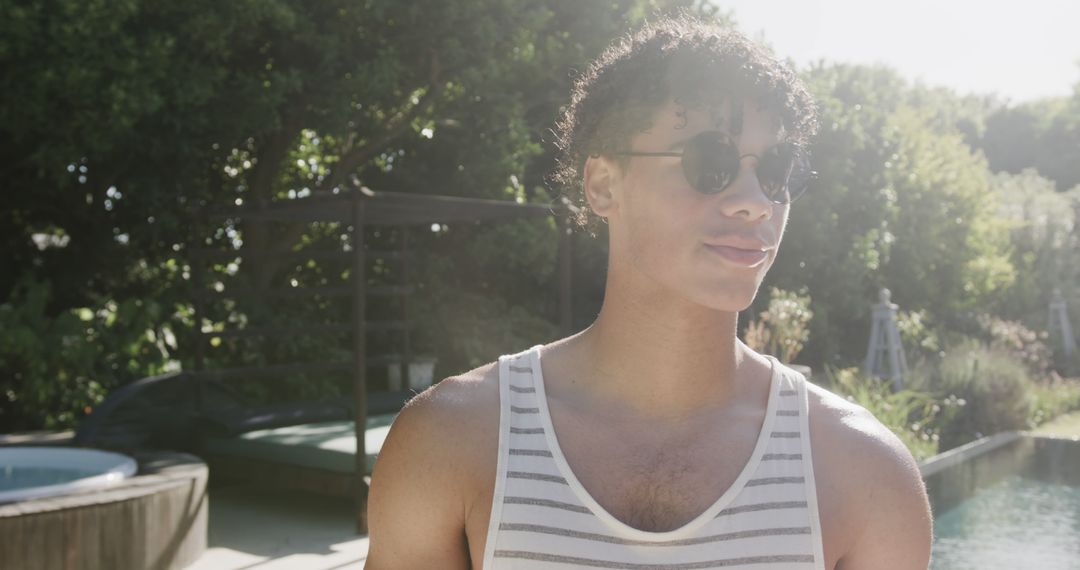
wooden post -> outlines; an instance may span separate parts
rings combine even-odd
[[[352,211],[352,227],[353,265],[352,269],[353,289],[353,313],[352,318],[354,359],[353,368],[353,385],[355,412],[355,426],[354,430],[356,441],[355,470],[355,501],[357,533],[368,534],[367,513],[368,488],[365,479],[367,467],[365,441],[367,413],[365,323],[366,266],[364,248],[364,202],[359,192],[353,196]]]
[[[191,264],[190,268],[192,281],[193,296],[194,342],[194,368],[196,372],[205,370],[205,347],[207,339],[203,337],[201,329],[203,316],[205,312],[203,299],[206,294],[204,278],[203,274],[205,261],[201,251],[205,246],[204,240],[200,239],[202,227],[201,220],[196,219],[195,230],[196,242],[189,252],[188,258]],[[201,414],[205,408],[206,392],[205,380],[201,374],[194,374],[191,378],[195,381],[196,407]],[[201,210],[196,212],[196,216],[201,216]]]
[[[403,389],[409,390],[410,386],[410,374],[411,350],[409,322],[409,295],[403,291],[399,298],[401,305],[401,317],[405,327],[401,332],[402,348],[401,352],[402,360],[400,364],[400,371]],[[403,288],[407,288],[411,282],[410,275],[410,265],[408,257],[409,237],[407,226],[402,225],[399,229],[400,234],[399,257],[398,267],[401,277],[399,282]]]

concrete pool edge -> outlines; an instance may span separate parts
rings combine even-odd
[[[1040,433],[1031,431],[1007,431],[987,436],[933,456],[919,463],[920,473],[924,479],[954,466],[1015,442],[1021,438],[1029,438],[1035,440],[1041,440],[1075,442],[1080,442],[1080,437],[1074,437]]]
[[[919,467],[934,513],[943,512],[959,504],[981,489],[989,487],[1011,476],[1033,477],[1044,480],[1058,479],[1076,485],[1080,481],[1072,472],[1080,473],[1080,438],[1055,436],[1026,431],[1009,431],[988,436],[934,456],[921,463]]]
[[[139,473],[120,484],[103,489],[0,505],[0,568],[23,568],[28,569],[74,567],[89,569],[140,568],[183,568],[198,559],[206,549],[208,508],[207,488],[208,468],[199,458],[188,454],[164,452],[128,453],[138,461]]]
[[[919,464],[920,473],[924,479],[935,475],[943,471],[1012,443],[1031,432],[1009,431],[987,436],[930,457]]]

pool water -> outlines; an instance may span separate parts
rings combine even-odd
[[[137,473],[138,465],[133,458],[116,453],[84,448],[16,446],[0,448],[0,504],[89,491],[113,485]]]
[[[999,569],[1080,570],[1080,486],[1046,482],[1013,474],[980,491],[957,506],[942,513],[935,513],[935,535],[931,570],[994,570]]]
[[[0,492],[67,483],[88,477],[99,475],[99,471],[85,470],[72,468],[9,466],[0,466]]]

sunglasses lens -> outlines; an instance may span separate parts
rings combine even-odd
[[[718,133],[706,132],[696,137],[684,150],[682,161],[683,170],[688,181],[697,191],[710,194],[720,192],[731,183],[739,169],[739,159],[738,150]]]
[[[765,194],[773,201],[783,203],[789,201],[787,194],[789,177],[792,169],[793,150],[790,145],[783,143],[773,147],[763,156],[758,171],[759,182]]]
[[[781,143],[769,151],[763,159],[758,174],[760,183],[765,194],[773,201],[780,204],[792,202],[804,193],[813,175],[809,168],[809,164],[805,156],[797,146],[789,143]]]

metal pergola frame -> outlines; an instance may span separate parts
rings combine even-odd
[[[355,497],[358,533],[367,533],[367,500],[365,432],[367,420],[367,375],[366,332],[369,327],[366,317],[366,256],[363,229],[368,226],[401,226],[486,221],[494,222],[555,215],[561,221],[561,206],[435,195],[371,191],[365,190],[278,201],[264,207],[247,207],[211,214],[212,218],[240,220],[247,222],[282,222],[303,223],[336,222],[350,224],[352,228],[352,251],[341,255],[351,255],[350,289],[335,288],[337,294],[352,296],[353,307],[350,325],[320,325],[324,328],[333,327],[339,332],[351,331],[353,359],[346,368],[351,369],[353,380],[353,403],[355,407],[356,466]],[[568,335],[572,328],[571,289],[572,234],[566,225],[559,223],[560,289],[559,318],[562,331]],[[201,373],[222,378],[239,375],[267,373],[274,375],[327,368],[326,363],[307,363],[206,371]],[[196,350],[197,367],[202,368],[206,343],[200,338]],[[195,304],[195,319],[198,324],[204,312],[201,299],[197,298]],[[252,252],[256,255],[285,256],[289,253]],[[196,287],[201,286],[201,277],[195,277]],[[289,292],[302,295],[304,289]]]

